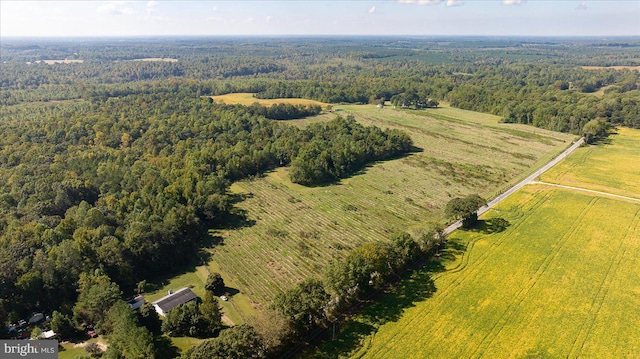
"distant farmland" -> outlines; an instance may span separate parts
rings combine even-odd
[[[223,239],[223,244],[213,248],[213,260],[227,276],[241,285],[239,289],[259,305],[268,304],[278,292],[291,286],[305,277],[320,273],[330,260],[342,257],[352,248],[369,241],[388,240],[393,233],[403,230],[417,231],[430,221],[443,221],[442,209],[450,198],[475,192],[487,197],[539,163],[566,148],[574,136],[546,131],[527,126],[499,124],[498,117],[453,109],[442,109],[431,111],[403,111],[386,108],[381,110],[373,106],[344,106],[344,115],[353,114],[357,120],[367,125],[397,128],[407,131],[415,141],[416,152],[405,157],[372,165],[359,173],[334,185],[310,188],[291,183],[288,178],[288,168],[281,168],[261,178],[235,183],[231,190],[247,197],[236,206],[246,211],[250,225],[236,230],[215,232]],[[286,122],[294,125],[327,120],[336,115],[330,114],[307,120]]]
[[[583,69],[592,70],[610,69],[619,70],[624,70],[626,69],[631,70],[640,71],[640,66],[582,66]]]
[[[542,181],[597,190],[615,194],[640,198],[640,131],[626,128],[620,128],[615,135],[610,136],[611,143],[600,146],[595,146],[578,149],[574,154],[540,177]]]
[[[257,102],[262,105],[269,106],[282,103],[296,105],[316,105],[325,106],[328,104],[312,100],[293,98],[265,99],[254,98],[252,93],[233,93],[219,96],[209,96],[216,102],[223,102],[227,104],[235,104],[250,105]]]
[[[407,307],[398,320],[385,323],[374,323],[366,313],[344,326],[354,328],[375,326],[350,356],[361,358],[415,357],[452,358],[548,358],[564,357],[611,358],[636,358],[640,350],[640,282],[640,265],[640,201],[632,199],[618,199],[577,190],[561,189],[544,184],[527,186],[487,213],[483,219],[490,224],[496,217],[506,220],[508,225],[503,232],[479,231],[458,231],[451,235],[449,247],[443,254],[443,267],[431,273],[436,291],[431,299],[423,299]],[[563,185],[597,184],[599,189],[622,190],[629,195],[636,187],[626,186],[620,178],[638,184],[640,180],[634,166],[608,177],[594,176],[614,166],[627,148],[627,162],[638,163],[640,159],[636,142],[640,135],[638,130],[621,129],[608,146],[582,149],[542,178],[553,178]],[[391,306],[401,299],[389,294],[384,300]],[[640,194],[636,193],[631,197],[640,198]]]

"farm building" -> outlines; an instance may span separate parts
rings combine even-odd
[[[183,288],[175,292],[170,292],[167,296],[163,297],[156,301],[152,303],[157,313],[162,316],[165,316],[167,312],[176,307],[180,305],[196,299],[198,297],[191,290],[190,288]]]
[[[131,308],[133,310],[140,308],[145,302],[144,297],[140,295],[137,296],[127,301],[127,303]]]

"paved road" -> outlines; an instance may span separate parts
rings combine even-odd
[[[584,143],[584,138],[581,138],[555,158],[526,178],[512,187],[508,190],[492,200],[482,207],[477,212],[478,216],[483,214],[513,193],[528,184],[534,181],[535,179],[555,165]],[[462,226],[462,221],[458,221],[445,228],[444,234],[447,235]]]

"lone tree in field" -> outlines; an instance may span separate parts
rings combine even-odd
[[[486,201],[477,194],[472,194],[463,198],[454,198],[448,202],[445,208],[445,213],[447,217],[455,220],[462,219],[462,224],[464,228],[472,228],[476,223],[478,218],[477,214],[477,210],[486,204]]]
[[[582,130],[582,134],[585,140],[588,144],[592,144],[603,138],[607,136],[609,132],[609,124],[602,119],[593,119],[584,125]]]
[[[205,289],[212,292],[213,294],[218,295],[224,294],[225,286],[222,276],[218,273],[212,273],[208,275],[207,280],[205,285]]]

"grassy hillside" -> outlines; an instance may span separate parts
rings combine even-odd
[[[442,257],[443,261],[413,275],[403,286],[411,288],[406,298],[395,293],[386,296],[378,307],[398,309],[395,317],[365,313],[346,324],[340,340],[330,343],[320,350],[361,358],[413,357],[468,358],[534,357],[539,358],[571,357],[632,358],[640,352],[639,329],[640,286],[637,281],[640,271],[637,261],[640,255],[640,202],[596,195],[544,185],[529,185],[486,214],[484,224],[491,224],[499,217],[509,222],[504,231],[492,231],[489,225],[482,230],[454,232]],[[622,129],[609,145],[602,148],[586,148],[572,156],[552,172],[563,173],[564,178],[580,178],[586,183],[597,183],[608,188],[616,188],[619,182],[614,175],[608,183],[603,177],[590,178],[589,173],[598,174],[593,163],[615,163],[626,147],[631,155],[636,149],[634,142],[640,131]],[[639,177],[622,171],[621,176],[637,184]],[[578,158],[580,163],[566,170]],[[416,295],[429,289],[427,295]]]
[[[259,306],[270,303],[275,294],[307,276],[320,273],[330,260],[344,256],[351,248],[368,241],[387,240],[394,232],[402,230],[417,231],[428,221],[443,221],[442,209],[450,198],[475,192],[488,197],[539,162],[543,162],[566,147],[574,137],[525,126],[499,124],[497,117],[453,109],[441,109],[426,111],[402,111],[389,108],[379,109],[374,106],[344,106],[343,114],[351,114],[363,124],[406,130],[414,140],[416,151],[405,157],[374,164],[360,173],[333,185],[310,188],[291,183],[288,178],[288,168],[281,168],[261,178],[234,184],[231,189],[246,198],[236,205],[246,211],[248,222],[245,227],[215,234],[223,238],[223,244],[213,249],[213,261]],[[307,120],[286,122],[301,126],[313,121],[325,121],[336,115],[330,114]]]

